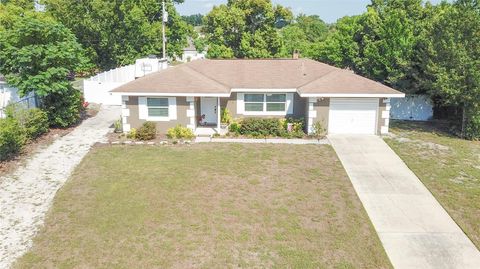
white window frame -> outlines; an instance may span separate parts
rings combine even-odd
[[[293,114],[294,93],[288,92],[245,92],[243,93],[237,93],[237,114],[241,115],[252,116],[285,116]],[[263,107],[263,111],[245,111],[245,94],[263,94],[264,96]],[[267,111],[267,100],[267,95],[272,95],[274,94],[282,94],[286,96],[285,111]],[[277,103],[277,102],[268,102],[269,103]],[[278,102],[279,104],[284,102]],[[250,103],[255,103],[253,102],[247,102]]]
[[[139,115],[139,119],[149,121],[156,122],[169,121],[176,120],[177,118],[177,112],[176,97],[151,96],[147,97],[139,97],[138,99]],[[148,108],[147,101],[148,98],[164,98],[168,99],[168,117],[157,117],[149,116],[148,112]]]

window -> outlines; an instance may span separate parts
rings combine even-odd
[[[271,112],[282,112],[286,110],[286,94],[267,94],[266,97],[266,111]]]
[[[287,98],[286,94],[245,94],[244,97],[245,112],[286,112],[286,104]]]
[[[245,94],[244,100],[245,104],[245,111],[252,112],[260,112],[264,111],[264,94]]]
[[[168,98],[147,98],[148,117],[169,117],[169,103]]]

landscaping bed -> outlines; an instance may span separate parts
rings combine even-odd
[[[464,140],[448,133],[448,125],[440,122],[433,123],[409,122],[393,121],[391,129],[392,136],[384,138],[390,147],[396,152],[432,193],[478,248],[480,247],[480,142]]]
[[[52,208],[47,216],[45,226],[34,240],[33,248],[16,263],[15,268],[47,267],[64,268],[227,268],[236,267],[259,268],[392,268],[375,232],[340,162],[331,147],[326,145],[318,146],[220,144],[196,144],[166,147],[160,146],[111,146],[95,147],[77,168],[72,177],[58,193]]]

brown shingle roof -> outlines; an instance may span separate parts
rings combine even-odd
[[[142,93],[218,93],[229,94],[232,89],[298,89],[300,94],[402,94],[387,86],[354,74],[348,71],[315,61],[306,59],[270,59],[268,60],[199,60],[184,64],[154,73],[129,83],[114,90],[111,92]]]

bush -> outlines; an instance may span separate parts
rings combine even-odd
[[[283,128],[282,123],[279,119],[269,118],[246,118],[241,122],[240,133],[243,135],[249,135],[255,137],[280,136],[285,132]]]
[[[229,132],[237,134],[240,134],[241,127],[240,123],[236,122],[233,122],[229,127]]]
[[[325,128],[323,123],[319,121],[318,121],[314,123],[312,127],[313,127],[313,131],[312,135],[316,138],[322,138],[326,136],[326,128]]]
[[[195,136],[192,130],[186,127],[179,125],[175,126],[177,127],[171,128],[167,131],[167,137],[171,139],[191,139],[195,137]]]
[[[131,129],[127,135],[127,138],[130,139],[137,139],[137,129],[135,128],[131,128]]]
[[[136,133],[136,138],[140,140],[146,141],[147,140],[152,140],[156,138],[156,124],[152,122],[145,122],[138,130],[137,135]]]
[[[479,111],[475,113],[470,113],[468,121],[465,128],[465,138],[472,140],[479,140],[480,138],[480,111]]]
[[[18,122],[21,128],[23,128],[27,139],[34,139],[45,133],[49,130],[49,126],[48,115],[46,112],[41,110],[37,108],[31,109],[25,109],[14,109],[7,117],[15,118]]]
[[[65,128],[71,126],[75,124],[80,120],[81,114],[84,109],[83,104],[83,100],[79,91],[75,89],[71,88],[68,91],[52,93],[42,98],[42,106],[46,112],[47,110],[50,126]]]
[[[4,119],[0,119],[0,161],[6,160],[15,154],[19,152],[25,143],[26,142],[26,138],[24,130],[16,119],[12,118],[8,118]]]
[[[229,124],[232,123],[233,120],[228,109],[224,108],[222,108],[221,115],[221,123],[225,124]]]

